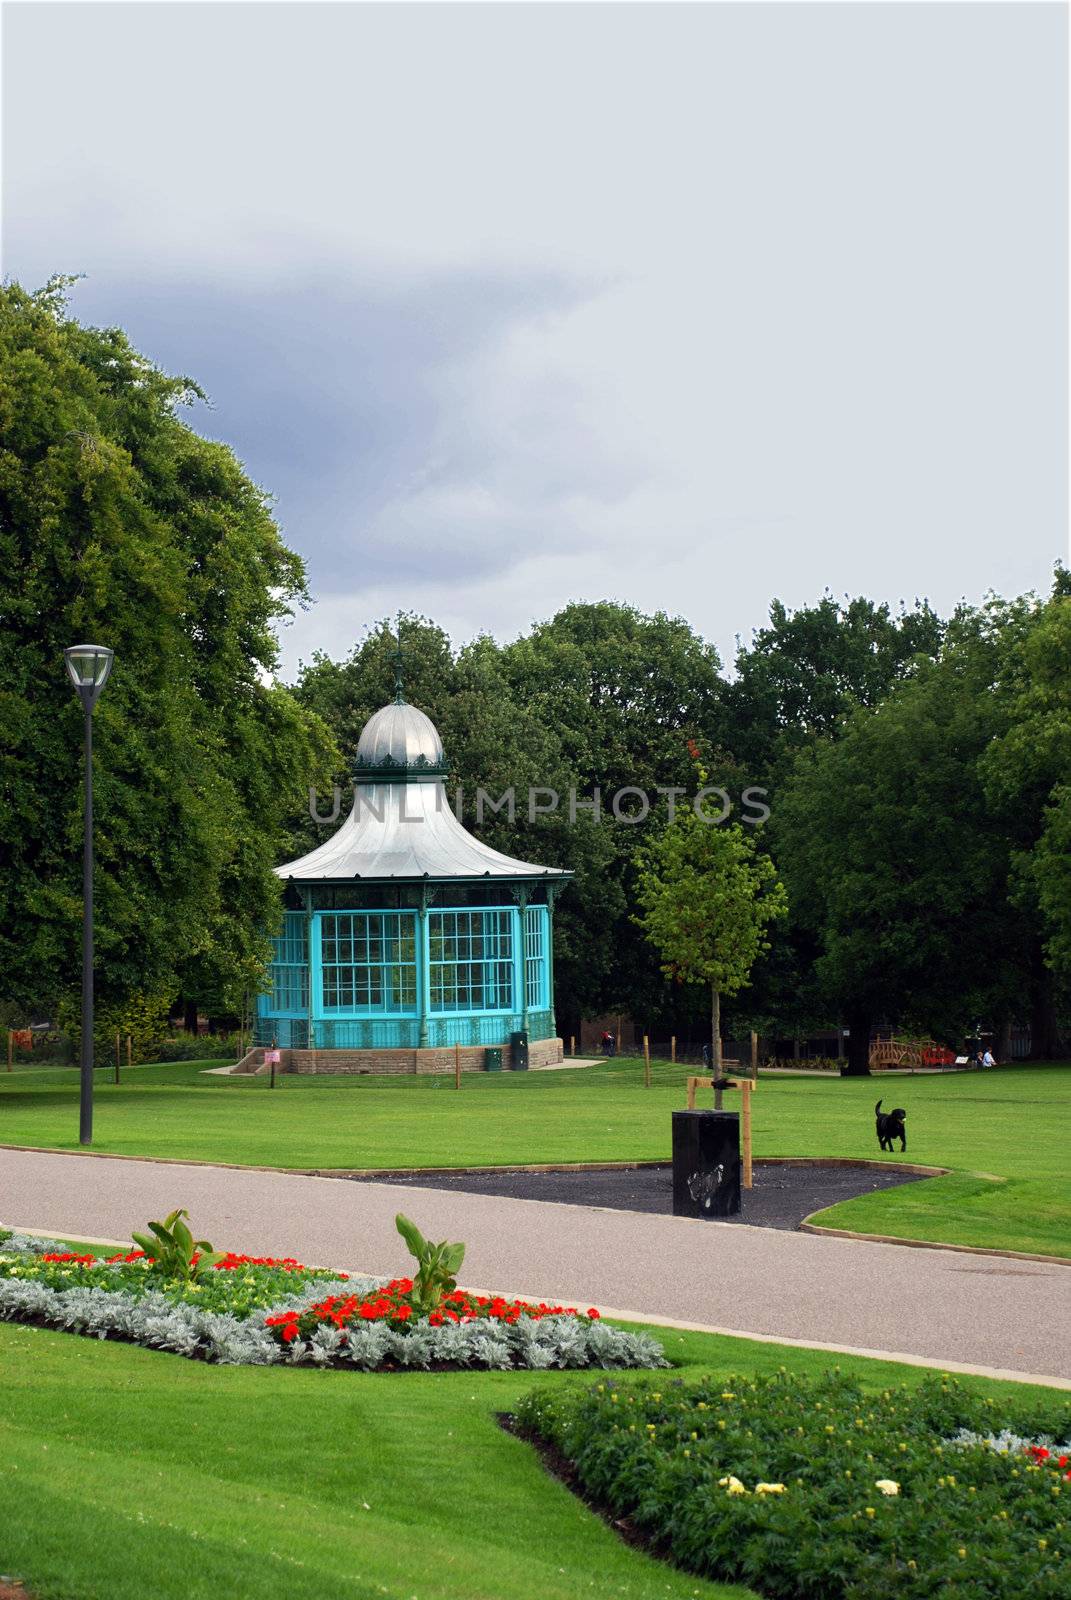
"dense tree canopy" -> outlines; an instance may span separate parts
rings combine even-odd
[[[227,448],[202,438],[178,418],[178,409],[199,398],[193,383],[161,373],[133,349],[120,331],[83,328],[67,316],[62,282],[32,296],[13,285],[0,292],[0,738],[4,750],[0,842],[0,980],[4,997],[30,1010],[48,1010],[76,989],[80,978],[82,712],[64,671],[64,646],[89,639],[114,649],[115,669],[95,712],[98,989],[104,1006],[147,995],[170,1001],[179,992],[233,1006],[243,984],[255,982],[278,899],[271,868],[286,837],[284,823],[309,772],[327,767],[331,740],[323,724],[267,678],[276,664],[275,622],[306,592],[301,560],[283,545],[265,500]]]
[[[1020,918],[1009,902],[1010,842],[994,822],[979,773],[979,761],[1006,724],[1006,710],[993,692],[994,657],[988,637],[976,631],[894,690],[875,709],[854,711],[840,737],[801,752],[773,817],[774,846],[799,923],[813,930],[817,944],[816,975],[830,1015],[847,1019],[851,1030],[850,1061],[860,1071],[871,1025],[890,1018],[944,1035],[963,1036],[980,1017],[1006,1017],[1015,1004],[1016,974],[1023,969],[1024,937]]]

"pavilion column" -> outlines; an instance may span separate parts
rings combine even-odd
[[[528,888],[519,888],[514,890],[514,898],[517,904],[517,917],[518,935],[516,943],[517,956],[515,964],[516,979],[519,984],[519,996],[521,1019],[521,1031],[528,1032],[527,974],[526,961],[527,953],[526,930],[526,912],[531,897]]]
[[[553,938],[554,926],[554,902],[558,885],[548,883],[546,891],[547,897],[547,927],[546,956],[547,972],[546,976],[548,1005],[550,1016],[552,1038],[557,1037],[554,988]]]
[[[307,1048],[313,1051],[316,1047],[314,1024],[314,1006],[315,976],[313,962],[313,913],[312,904],[313,898],[310,892],[306,913],[306,970],[307,992]]]
[[[428,907],[426,895],[422,892],[418,908],[416,926],[418,993],[418,1048],[425,1049],[429,1047],[429,1023],[428,1019],[430,992],[430,960],[428,930]]]

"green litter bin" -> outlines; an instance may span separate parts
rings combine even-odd
[[[487,1047],[484,1052],[484,1070],[491,1072],[502,1072],[502,1047]]]

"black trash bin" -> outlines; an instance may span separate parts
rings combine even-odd
[[[710,1219],[739,1214],[741,1207],[741,1178],[739,1114],[735,1112],[704,1110],[685,1110],[672,1112],[673,1215]]]
[[[510,1035],[511,1070],[529,1070],[529,1037],[527,1031],[514,1031]]]
[[[487,1047],[484,1051],[484,1071],[502,1072],[502,1047]]]

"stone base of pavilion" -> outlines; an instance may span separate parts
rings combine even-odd
[[[455,1046],[444,1046],[422,1049],[373,1048],[365,1049],[281,1049],[278,1071],[301,1074],[342,1075],[443,1075],[455,1072]],[[537,1069],[561,1063],[565,1056],[561,1037],[529,1041],[529,1069]],[[468,1072],[486,1071],[486,1047],[481,1046],[460,1046],[461,1070]],[[267,1070],[263,1063],[264,1047],[258,1046],[250,1051],[234,1070],[239,1073],[260,1073]],[[506,1042],[501,1047],[503,1070],[513,1070],[511,1046]]]

